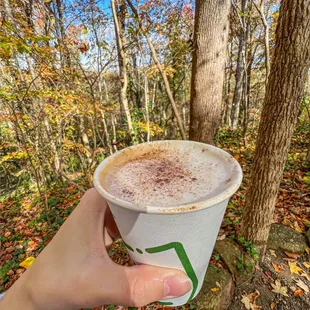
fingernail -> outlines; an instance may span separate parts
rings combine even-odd
[[[170,298],[182,296],[191,290],[192,286],[192,283],[190,279],[186,276],[181,275],[177,275],[175,276],[171,276],[164,279],[164,294],[166,298]]]

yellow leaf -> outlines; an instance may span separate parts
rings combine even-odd
[[[220,290],[220,288],[216,287],[215,287],[210,289],[212,290],[210,291],[215,292]]]
[[[25,267],[23,268],[28,269],[33,263],[35,259],[35,257],[28,257],[28,258],[24,260],[24,261],[19,264],[20,267]]]
[[[310,248],[306,248],[307,255],[308,254],[310,254]]]
[[[234,157],[237,161],[240,157],[240,155],[239,154],[235,154]]]
[[[303,262],[303,264],[306,268],[310,268],[310,262]]]
[[[299,275],[299,273],[301,273],[304,271],[299,267],[298,267],[296,262],[288,262],[290,269],[290,271],[293,275],[293,273]]]

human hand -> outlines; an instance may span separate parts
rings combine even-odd
[[[0,303],[1,309],[33,309],[63,310],[76,309],[111,304],[139,307],[160,299],[182,296],[191,289],[191,281],[182,271],[178,270],[145,265],[138,265],[130,267],[126,267],[115,264],[109,257],[106,249],[112,242],[111,236],[115,237],[117,229],[106,202],[94,189],[90,189],[82,198],[79,204],[60,229],[53,239],[38,257],[33,264],[11,288]]]

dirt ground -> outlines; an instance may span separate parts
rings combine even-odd
[[[296,281],[301,280],[310,289],[309,272],[308,277],[295,274],[291,274],[288,263],[290,258],[289,258],[281,251],[273,252],[272,256],[268,250],[265,261],[260,270],[256,270],[254,276],[251,281],[248,282],[239,287],[236,287],[234,297],[232,302],[228,309],[229,310],[239,310],[246,309],[243,303],[241,302],[242,298],[248,294],[258,291],[260,295],[256,300],[256,305],[261,307],[254,308],[253,310],[257,310],[261,309],[266,310],[272,309],[273,310],[305,310],[310,309],[310,294],[303,291],[301,296],[294,296],[294,290],[301,289],[296,285]],[[287,288],[287,293],[289,297],[284,296],[278,293],[273,292],[272,283],[274,284],[277,279],[281,281],[281,286]],[[297,266],[300,266],[303,270],[308,271],[302,263],[310,260],[309,254],[305,254],[296,260],[291,258],[291,262],[297,262]],[[272,263],[283,268],[278,274],[272,264]]]

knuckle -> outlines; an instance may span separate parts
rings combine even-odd
[[[132,307],[139,307],[144,306],[143,303],[144,296],[145,292],[145,287],[143,279],[142,280],[140,276],[136,276],[133,280],[131,285],[130,296],[130,303]]]

